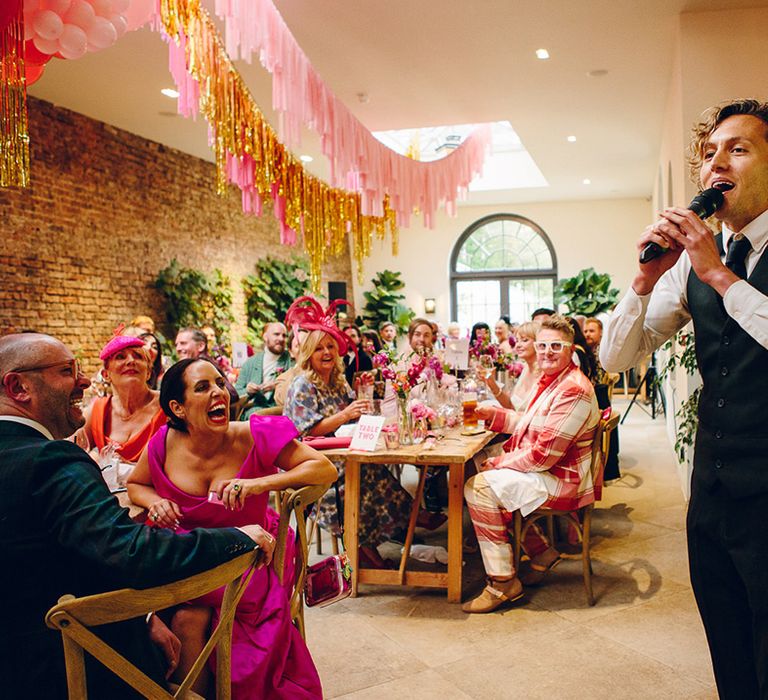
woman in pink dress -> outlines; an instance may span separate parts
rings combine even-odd
[[[161,404],[170,424],[156,433],[129,480],[128,492],[132,502],[148,509],[150,522],[179,531],[202,527],[220,527],[259,523],[273,538],[277,531],[279,516],[266,506],[270,490],[332,482],[336,477],[336,470],[328,460],[313,449],[296,441],[297,431],[287,418],[252,416],[249,422],[229,422],[229,396],[220,370],[207,360],[181,360],[167,371],[161,389]],[[237,609],[234,625],[232,651],[232,697],[239,700],[262,698],[322,698],[320,681],[307,647],[291,621],[289,601],[293,565],[287,565],[282,586],[272,565],[257,569]],[[183,678],[205,643],[213,609],[213,625],[217,624],[223,589],[194,600],[174,613],[170,626],[183,643],[176,677]],[[205,694],[208,679],[202,679],[195,691]],[[287,551],[286,562],[293,562],[292,551]]]

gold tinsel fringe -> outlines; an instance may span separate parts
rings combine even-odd
[[[329,256],[339,256],[347,250],[347,239],[350,233],[359,280],[362,284],[363,259],[369,255],[374,232],[379,240],[385,237],[387,227],[392,235],[393,254],[397,253],[397,228],[394,213],[384,201],[384,217],[362,216],[360,195],[335,188],[306,172],[301,162],[286,149],[264,117],[224,49],[223,43],[210,17],[196,0],[161,0],[161,20],[166,33],[178,43],[182,33],[186,39],[186,61],[188,73],[198,82],[200,91],[199,107],[212,129],[217,170],[217,191],[222,195],[227,189],[226,152],[237,158],[251,157],[255,163],[254,186],[265,203],[272,201],[274,191],[285,200],[285,224],[298,233],[303,230],[303,243],[310,260],[310,277],[312,293],[320,294],[321,270]]]
[[[22,2],[18,0],[17,12],[0,36],[0,106],[0,187],[27,187],[29,183],[29,143],[24,56],[24,28]]]

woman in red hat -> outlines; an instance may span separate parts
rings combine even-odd
[[[289,388],[283,414],[291,419],[302,436],[332,435],[341,425],[355,421],[372,408],[366,400],[357,400],[346,379],[342,359],[350,347],[350,340],[336,325],[334,318],[336,307],[346,301],[334,301],[325,311],[313,298],[303,297],[294,302],[287,314],[286,323],[310,332],[302,343],[297,363],[299,373]],[[376,548],[407,523],[412,501],[410,496],[386,465],[367,464],[361,473],[360,529],[359,534],[361,563],[368,568],[385,568],[387,565]],[[320,504],[317,524],[332,531],[338,531],[339,524],[334,491],[330,490]],[[334,462],[339,472],[339,495],[343,498],[344,460]]]

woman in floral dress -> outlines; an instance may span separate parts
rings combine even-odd
[[[283,415],[290,418],[302,436],[320,436],[332,434],[342,425],[356,420],[370,409],[369,402],[356,399],[346,380],[341,356],[347,351],[346,338],[333,323],[332,310],[324,311],[313,299],[310,307],[301,307],[295,313],[295,306],[307,297],[296,301],[287,318],[289,324],[295,321],[310,332],[302,344],[297,364],[300,369],[287,394]],[[413,499],[384,464],[365,464],[361,470],[361,494],[359,535],[361,563],[367,567],[382,568],[388,566],[375,548],[390,537],[395,530],[405,527]],[[335,490],[331,489],[320,504],[318,522],[320,526],[338,533],[339,523],[336,505]],[[344,461],[335,462],[339,472],[339,495],[343,500],[344,478]]]

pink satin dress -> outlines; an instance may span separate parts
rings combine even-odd
[[[232,696],[234,700],[255,700],[264,698],[297,699],[322,698],[321,682],[308,649],[299,632],[291,622],[289,600],[294,565],[295,551],[291,545],[286,553],[285,586],[281,585],[272,565],[256,570],[238,606],[234,622],[232,649]],[[209,503],[206,497],[189,494],[177,488],[168,478],[164,468],[166,452],[165,441],[169,428],[165,425],[150,439],[148,455],[152,482],[159,495],[177,503],[183,513],[182,524],[183,529],[229,527],[257,523],[276,536],[280,517],[267,505],[268,493],[248,497],[242,511],[231,511],[220,505]],[[278,416],[253,416],[249,419],[254,445],[237,474],[237,478],[253,478],[277,473],[274,462],[281,450],[298,435],[290,419]],[[212,607],[214,611],[213,625],[217,623],[223,593],[221,589],[189,602]]]

